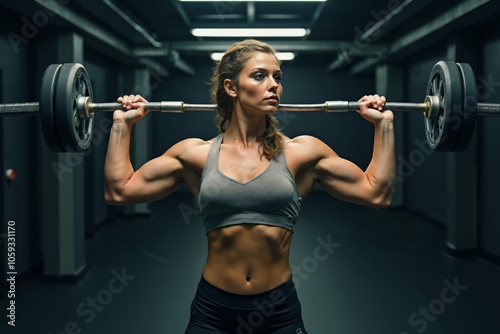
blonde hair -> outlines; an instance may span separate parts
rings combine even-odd
[[[211,95],[213,103],[217,104],[218,112],[216,118],[218,125],[219,133],[225,132],[230,123],[234,106],[233,98],[228,95],[224,87],[224,80],[228,79],[238,86],[238,76],[243,69],[246,63],[252,56],[255,52],[261,52],[271,54],[275,56],[276,51],[273,47],[266,43],[252,39],[248,39],[234,44],[226,51],[221,60],[216,63],[211,80],[213,86]],[[266,115],[266,129],[259,135],[263,151],[262,155],[269,159],[278,155],[283,149],[283,140],[284,136],[279,127],[279,123],[276,117],[272,115]]]

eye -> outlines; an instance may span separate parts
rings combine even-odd
[[[254,75],[254,79],[259,81],[264,79],[264,75],[260,73],[258,73]]]
[[[275,75],[274,78],[275,81],[279,83],[281,81],[282,77],[279,75]]]

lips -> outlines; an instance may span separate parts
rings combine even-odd
[[[278,103],[279,101],[279,100],[278,96],[272,95],[274,96],[271,96],[265,99],[269,101]]]

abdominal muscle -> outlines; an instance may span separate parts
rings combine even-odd
[[[282,284],[291,278],[291,273],[289,262],[289,254],[292,236],[292,232],[284,228],[272,226],[251,224],[241,224],[232,226],[224,227],[208,232],[208,257],[203,272],[203,277],[211,284],[225,291],[237,294],[255,294],[268,291]]]

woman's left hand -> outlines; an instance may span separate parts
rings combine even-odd
[[[367,95],[361,98],[358,102],[360,102],[360,110],[357,111],[361,116],[375,125],[385,120],[391,122],[394,120],[394,116],[391,110],[384,110],[384,106],[386,102],[385,96],[380,96],[376,94],[374,95]]]

